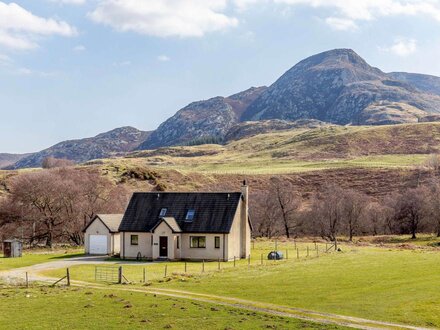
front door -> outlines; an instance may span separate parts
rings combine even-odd
[[[159,250],[159,256],[162,257],[168,257],[168,237],[162,237],[161,235],[159,245],[160,252]]]

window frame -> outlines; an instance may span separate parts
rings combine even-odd
[[[195,209],[188,209],[185,217],[185,221],[188,222],[192,222],[194,220],[195,214]]]
[[[162,218],[166,216],[168,209],[169,208],[163,208],[160,210],[159,217],[160,218]]]
[[[190,248],[199,249],[206,248],[206,236],[190,236]],[[193,244],[193,240],[194,240],[198,243],[197,244]],[[203,246],[201,246],[201,241],[203,241]]]
[[[179,249],[180,249],[180,238],[178,235],[176,238],[176,248]]]
[[[138,246],[139,244],[139,235],[133,234],[131,234],[130,237],[130,245],[134,246]],[[134,238],[136,242],[134,244]]]
[[[221,245],[221,240],[220,236],[215,236],[214,239],[214,248],[216,249],[220,249]]]

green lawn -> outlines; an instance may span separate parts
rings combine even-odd
[[[73,288],[36,288],[30,289],[0,288],[0,329],[12,328],[17,329],[163,329],[169,328],[176,329],[236,329],[342,329],[342,327],[322,325],[286,318],[199,302],[169,298],[134,292],[110,291]]]
[[[153,280],[150,285],[165,288],[169,288],[241,298],[259,302],[263,302],[352,316],[431,327],[440,327],[440,289],[440,251],[435,249],[402,250],[391,244],[389,248],[367,247],[348,245],[341,245],[342,252],[322,253],[323,245],[318,259],[314,253],[313,244],[298,243],[300,250],[300,259],[296,259],[293,248],[289,255],[289,260],[276,263],[264,261],[264,266],[259,265],[260,252],[272,247],[274,243],[260,242],[256,246],[250,268],[245,261],[240,261],[235,269],[232,263],[221,264],[222,270],[216,272],[217,262],[205,264],[205,273],[201,276],[201,263],[191,264],[193,276],[183,276],[183,263],[168,263],[168,278],[163,280],[165,264],[141,264],[137,266],[124,266],[124,274],[135,284],[140,285],[143,267],[147,269],[147,280]],[[73,279],[94,280],[94,266],[79,266],[71,269]],[[63,270],[46,273],[58,277]],[[306,245],[310,250],[310,258],[305,257]],[[284,250],[286,243],[279,243],[278,249]]]
[[[16,268],[24,267],[45,262],[52,261],[59,259],[73,257],[82,255],[84,253],[82,248],[78,249],[68,248],[70,249],[52,251],[48,250],[30,251],[24,251],[22,258],[4,258],[2,254],[0,254],[0,271],[5,270]]]

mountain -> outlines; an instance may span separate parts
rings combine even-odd
[[[256,135],[279,131],[305,128],[310,129],[325,127],[329,126],[329,124],[316,120],[311,119],[311,120],[306,119],[302,120],[292,121],[294,122],[282,120],[273,119],[275,120],[268,120],[245,122],[240,123],[234,126],[229,130],[225,136],[224,141],[229,142],[234,140],[238,140]]]
[[[295,121],[301,119],[311,119],[334,124],[371,125],[410,123],[421,121],[428,121],[440,113],[440,77],[400,72],[386,73],[377,68],[371,66],[351,49],[335,49],[312,56],[303,60],[290,69],[269,87],[252,88],[228,97],[218,97],[192,103],[180,110],[163,124],[138,148],[142,150],[166,146],[193,144],[224,141],[226,136],[235,134],[229,130],[237,129],[236,125],[249,120],[258,132],[255,121],[272,120]],[[278,128],[280,123],[272,122]],[[266,122],[264,130],[268,129]]]
[[[414,86],[421,91],[433,94],[440,95],[440,77],[430,75],[414,73],[400,72],[392,72],[387,75],[393,78],[393,79],[406,82]]]
[[[125,153],[136,149],[150,134],[150,132],[141,131],[132,127],[121,127],[105,133],[100,134],[94,137],[82,139],[65,141],[57,144],[49,148],[25,157],[19,160],[14,164],[7,168],[12,169],[40,167],[43,160],[47,157],[51,157],[71,160],[77,163],[79,163],[94,159],[107,158],[119,153]]]
[[[20,160],[25,157],[31,155],[29,154],[16,154],[0,153],[0,169],[8,166],[12,165]]]
[[[183,144],[196,140],[206,138],[217,138],[222,139],[231,127],[238,123],[242,114],[247,108],[259,95],[265,91],[266,87],[253,87],[245,91],[226,97],[216,97],[209,99],[192,103],[180,110],[172,117],[159,126],[157,130],[153,132],[147,140],[139,146],[139,150],[152,149],[159,147]]]
[[[430,113],[440,112],[440,96],[426,93],[420,90],[409,81],[400,81],[370,65],[351,49],[336,49],[312,56],[300,62],[284,74],[252,103],[243,114],[242,120],[280,119],[293,120],[304,118],[316,119],[337,124],[364,124],[366,115],[362,112],[369,106],[377,102],[397,102],[410,105],[422,111]]]

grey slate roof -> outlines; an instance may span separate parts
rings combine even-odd
[[[150,232],[161,219],[159,215],[162,208],[167,208],[166,218],[173,217],[176,221],[182,232],[197,233],[229,233],[242,195],[242,192],[208,193],[183,193],[163,192],[155,193],[134,193],[132,197],[119,227],[119,231],[145,232]],[[195,209],[195,215],[193,221],[185,221],[186,213],[191,209]]]

